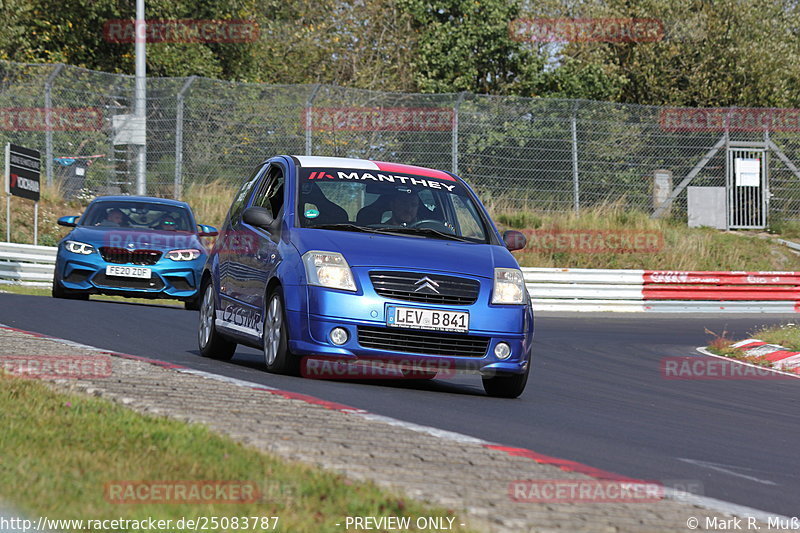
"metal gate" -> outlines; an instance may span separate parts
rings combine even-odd
[[[764,229],[767,224],[768,200],[768,169],[767,150],[763,148],[739,147],[729,147],[727,151],[726,168],[727,212],[727,224],[729,229]]]

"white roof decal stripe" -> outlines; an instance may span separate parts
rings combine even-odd
[[[378,165],[372,161],[360,159],[335,157],[313,156],[294,156],[299,162],[301,167],[322,168],[342,168],[372,170],[379,170]]]

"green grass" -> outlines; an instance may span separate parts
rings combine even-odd
[[[163,417],[146,416],[109,401],[84,395],[61,393],[33,380],[24,380],[0,373],[0,410],[3,414],[0,436],[0,498],[34,520],[41,516],[60,519],[173,519],[207,516],[279,516],[279,531],[340,532],[345,529],[334,525],[349,516],[452,516],[452,512],[427,506],[380,489],[369,483],[353,482],[341,476],[304,465],[284,461],[216,434],[201,425],[189,424]],[[105,483],[125,481],[222,481],[249,482],[260,488],[261,498],[255,503],[219,503],[185,504],[151,502],[118,504],[106,500]]]
[[[500,229],[537,230],[540,234],[555,235],[597,231],[621,235],[644,232],[658,239],[658,245],[641,251],[605,252],[587,251],[570,247],[540,247],[538,251],[530,250],[537,238],[528,238],[528,248],[514,253],[522,266],[587,268],[715,271],[748,270],[757,271],[800,270],[800,256],[784,246],[776,244],[757,232],[729,232],[706,228],[688,228],[684,222],[673,219],[652,220],[647,213],[631,210],[619,202],[584,209],[579,215],[569,211],[543,213],[512,211],[499,211],[492,214]]]
[[[127,297],[108,295],[91,295],[90,300],[101,301],[118,302],[136,304],[147,304],[165,306],[183,307],[184,303],[180,300],[170,299],[125,298]],[[9,284],[4,284],[0,286],[0,292],[5,292],[17,294],[51,297],[51,288],[46,288],[32,287]]]
[[[800,351],[800,327],[794,323],[787,323],[782,325],[765,327],[752,333],[752,337],[757,338],[771,344],[777,344],[783,346],[789,350],[794,351]]]
[[[492,203],[491,215],[501,229],[516,229],[538,231],[556,235],[568,232],[581,234],[596,231],[618,234],[645,232],[657,236],[659,243],[656,250],[612,252],[585,251],[573,247],[539,250],[532,250],[533,239],[529,238],[529,248],[514,253],[522,266],[625,269],[730,271],[730,270],[800,271],[800,255],[781,245],[771,242],[768,237],[778,236],[789,239],[800,239],[800,222],[774,220],[768,232],[722,231],[706,228],[687,228],[685,221],[672,218],[652,220],[647,213],[630,209],[621,201],[584,208],[577,216],[573,211],[543,211],[508,209],[500,201]],[[235,190],[221,180],[208,183],[189,185],[183,198],[192,206],[198,221],[218,227],[222,224]],[[54,224],[59,216],[80,214],[84,208],[82,203],[60,201],[58,188],[44,188],[40,207],[40,244],[54,245],[69,231]],[[16,197],[12,203],[14,215],[12,242],[32,242],[32,203]],[[5,218],[0,216],[0,237],[5,235]]]

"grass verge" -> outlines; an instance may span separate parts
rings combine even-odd
[[[0,497],[34,520],[41,516],[60,519],[172,519],[204,517],[279,517],[278,531],[342,531],[344,516],[409,516],[452,516],[452,511],[434,508],[393,494],[368,483],[352,482],[341,476],[300,464],[286,462],[214,433],[203,426],[160,417],[146,416],[109,401],[84,395],[61,393],[35,381],[13,377],[0,372],[0,410],[3,414],[3,430],[0,434]],[[214,503],[192,504],[158,503],[111,503],[106,497],[106,483],[126,481],[229,481],[253,483],[260,491],[260,498],[254,503]]]
[[[749,336],[763,341],[769,344],[777,344],[791,351],[800,351],[800,330],[795,323],[787,323],[779,326],[765,326],[755,330]],[[707,348],[711,353],[768,368],[776,368],[774,363],[762,357],[747,355],[744,349],[732,346],[736,341],[729,339],[726,331],[719,335],[706,329],[707,333],[714,335],[714,339],[709,344]],[[800,368],[792,369],[780,368],[786,372],[792,372],[800,374]]]
[[[771,232],[721,231],[708,228],[688,228],[685,221],[671,218],[652,220],[647,213],[630,209],[621,201],[584,208],[578,215],[571,211],[525,211],[508,209],[501,203],[489,203],[490,212],[500,229],[519,229],[528,232],[528,247],[514,254],[522,266],[625,269],[729,271],[734,270],[762,271],[800,271],[800,255],[768,239],[773,235],[788,238],[800,237],[800,223],[786,222],[774,224]],[[183,197],[192,207],[198,222],[220,227],[236,190],[221,180],[189,185]],[[40,207],[40,244],[55,245],[69,230],[56,225],[57,218],[66,215],[79,215],[89,200],[64,202],[57,187],[44,187]],[[12,202],[12,242],[33,243],[32,234],[33,203],[16,197]],[[633,237],[637,234],[655,238],[658,243],[654,246],[614,247],[615,242]],[[563,237],[572,238],[589,237],[602,244],[598,247],[573,246],[575,241],[557,241]],[[5,237],[5,218],[0,216],[0,239]]]
[[[103,301],[158,305],[162,305],[180,307],[184,306],[183,301],[172,299],[127,298],[121,296],[107,295],[91,295],[90,299],[96,301]],[[51,297],[51,288],[32,287],[10,284],[4,284],[0,286],[0,293],[5,292],[17,294],[40,296]]]

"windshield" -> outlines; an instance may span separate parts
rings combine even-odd
[[[302,168],[300,172],[300,185],[297,210],[301,227],[318,227],[326,229],[404,234],[432,238],[463,240],[471,242],[486,243],[488,234],[480,214],[480,208],[471,198],[466,187],[454,178],[448,180],[415,175],[357,169],[332,169]]]
[[[191,232],[193,229],[188,211],[183,207],[165,204],[131,201],[109,201],[96,202],[90,205],[80,220],[80,226],[127,228],[142,230],[149,229],[167,231],[174,231]]]

